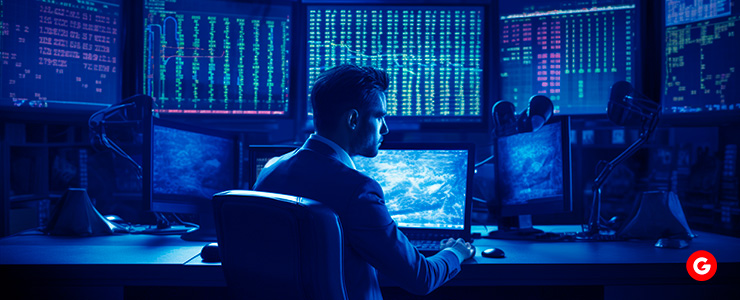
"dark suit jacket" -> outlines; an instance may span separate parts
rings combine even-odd
[[[460,271],[460,264],[455,254],[449,251],[441,251],[436,255],[426,258],[411,245],[390,216],[385,203],[380,185],[374,180],[340,162],[338,155],[330,146],[320,141],[309,138],[301,148],[280,157],[276,162],[262,170],[255,184],[255,190],[279,193],[303,197],[321,202],[333,209],[340,219],[345,237],[345,259],[344,264],[346,288],[350,299],[382,299],[377,277],[378,272],[390,279],[406,290],[415,294],[427,294],[452,278]]]

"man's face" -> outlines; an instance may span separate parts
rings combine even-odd
[[[359,155],[367,157],[374,157],[378,154],[378,150],[383,139],[383,135],[387,134],[389,130],[384,119],[386,114],[386,97],[384,93],[379,93],[377,100],[373,101],[366,110],[359,112],[358,123],[354,136],[352,138],[350,147],[351,147],[350,155]]]

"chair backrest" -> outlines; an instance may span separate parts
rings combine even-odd
[[[340,221],[333,211],[319,202],[304,198],[272,193],[243,190],[233,190],[219,193],[213,196],[214,213],[218,243],[224,274],[230,294],[238,298],[261,299],[346,299],[343,269],[343,239]]]

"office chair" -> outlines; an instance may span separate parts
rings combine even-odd
[[[317,201],[304,198],[272,193],[244,190],[232,190],[219,193],[213,196],[214,214],[220,255],[229,293],[232,298],[265,299],[347,299],[343,271],[343,238],[340,220],[332,210]]]

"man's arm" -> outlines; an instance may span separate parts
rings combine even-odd
[[[422,256],[398,228],[396,224],[391,218],[385,205],[380,186],[370,179],[361,189],[356,199],[349,203],[347,218],[343,219],[343,228],[350,245],[365,259],[381,273],[394,281],[406,290],[415,294],[427,294],[454,277],[460,270],[461,257],[465,259],[470,257],[471,251],[464,251],[465,245],[455,245],[455,250],[450,251],[446,250],[428,258]]]

